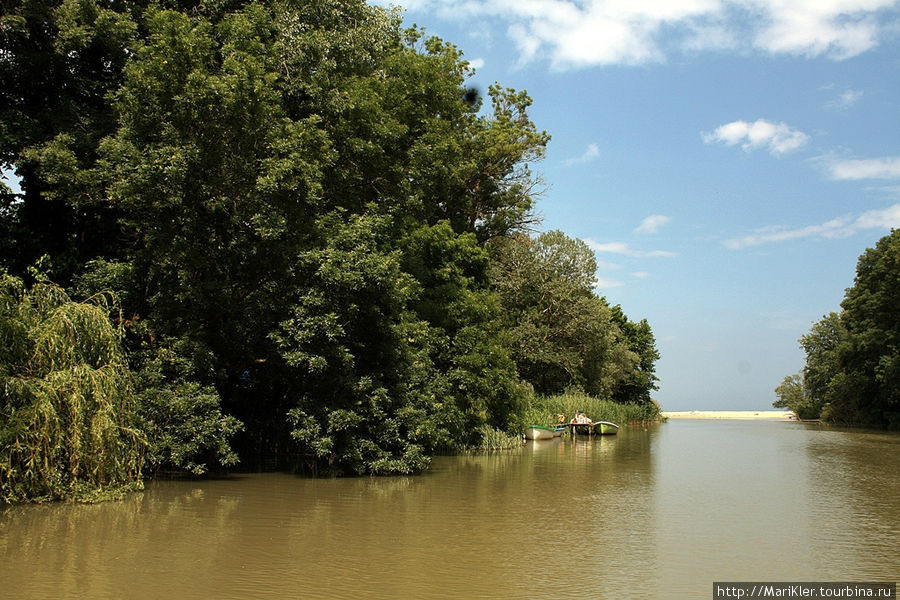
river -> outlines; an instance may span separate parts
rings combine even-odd
[[[791,422],[673,420],[649,427],[624,427],[617,437],[529,442],[522,450],[484,456],[437,457],[428,473],[413,477],[314,480],[285,474],[245,474],[209,481],[157,481],[121,502],[92,505],[57,504],[0,508],[0,596],[12,598],[170,599],[321,598],[711,598],[713,581],[895,581],[900,573],[900,434],[839,430]]]

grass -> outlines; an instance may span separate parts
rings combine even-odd
[[[480,427],[479,430],[481,441],[477,446],[467,449],[476,452],[488,452],[498,450],[504,450],[521,447],[523,442],[521,433],[511,434],[503,431],[497,430],[486,424]]]

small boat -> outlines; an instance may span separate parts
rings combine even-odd
[[[555,427],[554,433],[554,437],[561,437],[564,432],[566,431],[567,427],[564,425],[559,425]]]
[[[532,440],[546,440],[556,438],[556,430],[552,427],[537,425],[530,425],[525,428],[525,438]]]
[[[594,424],[594,429],[595,433],[603,435],[613,435],[617,434],[619,427],[618,425],[608,421],[599,421]]]

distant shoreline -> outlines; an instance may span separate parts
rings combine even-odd
[[[675,419],[724,419],[757,420],[792,421],[797,420],[792,412],[775,410],[760,410],[758,411],[663,411],[662,416],[666,418]]]

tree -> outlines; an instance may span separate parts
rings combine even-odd
[[[776,390],[780,397],[775,406],[788,406],[804,418],[821,417],[826,420],[843,424],[900,427],[900,307],[900,231],[894,229],[859,257],[854,285],[846,290],[840,314],[833,312],[823,317],[799,340],[806,354],[806,364],[801,375],[786,379]],[[798,377],[803,390],[797,391]]]
[[[599,396],[609,396],[636,366],[640,359],[627,345],[608,305],[591,291],[597,266],[593,253],[583,242],[569,238],[559,231],[552,231],[533,238],[522,235],[497,241],[491,246],[494,263],[493,279],[508,316],[507,340],[521,376],[540,393],[558,393],[571,385]]]
[[[445,400],[464,416],[459,429],[450,432],[453,437],[470,442],[472,433],[478,426],[486,423],[497,428],[505,427],[517,402],[518,372],[507,347],[502,342],[503,309],[499,295],[490,288],[490,258],[488,252],[478,244],[477,233],[456,234],[448,221],[443,221],[434,226],[423,226],[412,232],[404,242],[403,265],[405,271],[413,276],[422,289],[411,305],[417,317],[429,326],[430,360],[441,377],[447,390]]]
[[[357,472],[417,471],[426,464],[424,456],[483,422],[504,425],[515,370],[495,341],[496,304],[492,307],[479,239],[511,230],[531,206],[519,164],[524,157],[538,156],[546,140],[526,117],[527,95],[494,89],[495,115],[484,118],[462,95],[467,66],[454,46],[400,29],[394,16],[356,1],[254,5],[211,23],[166,10],[149,14],[149,40],[129,67],[117,101],[123,126],[103,147],[110,200],[120,206],[136,236],[135,263],[151,287],[148,307],[158,329],[203,343],[215,355],[224,405],[248,425],[246,437],[273,450],[293,441],[318,470]],[[238,385],[241,374],[250,372],[245,386]]]
[[[432,453],[475,441],[479,427],[506,428],[520,398],[519,373],[545,391],[576,384],[598,394],[652,383],[652,333],[640,323],[623,334],[606,302],[592,292],[595,262],[589,248],[558,233],[526,242],[538,181],[528,165],[542,158],[549,137],[528,118],[529,95],[493,84],[483,99],[465,84],[472,71],[456,46],[402,27],[398,14],[357,0],[240,0],[107,2],[99,0],[13,0],[2,8],[0,78],[0,160],[23,175],[23,197],[0,197],[6,268],[24,277],[37,260],[78,298],[113,289],[121,301],[121,323],[150,470],[176,468],[197,473],[244,458],[337,473],[406,473],[423,469]],[[50,115],[37,100],[51,92],[52,82],[64,87]],[[29,79],[25,71],[44,62],[57,77]],[[53,223],[34,217],[54,202]],[[525,276],[514,271],[517,260],[530,265]],[[494,262],[506,276],[492,277]],[[634,379],[635,368],[651,376]]]
[[[20,280],[0,274],[0,501],[9,502],[38,499],[89,498],[139,486],[145,442],[137,426],[135,394],[121,343],[122,329],[112,324],[107,316],[112,305],[108,297],[97,297],[86,303],[73,303],[59,287],[40,283],[27,290]]]
[[[841,370],[840,359],[848,334],[838,314],[832,311],[813,325],[809,333],[801,337],[799,341],[806,354],[806,364],[803,369],[802,376],[806,398],[801,418],[818,418],[825,406],[833,398],[832,382]]]
[[[799,374],[786,376],[781,384],[775,390],[779,399],[772,403],[774,408],[786,408],[794,412],[801,419],[815,419],[819,418],[821,411],[821,405],[812,401],[805,386],[803,377]]]
[[[87,176],[97,159],[100,140],[116,131],[117,117],[109,98],[123,83],[124,69],[142,43],[145,10],[155,2],[144,0],[117,2],[105,0],[8,0],[0,4],[0,167],[17,171],[23,193],[13,201],[0,203],[0,209],[12,251],[0,254],[0,266],[19,274],[42,256],[52,278],[65,286],[91,258],[118,256],[127,241],[119,234],[117,209],[105,202]],[[167,6],[217,22],[225,13],[246,4],[245,0],[165,0]]]
[[[648,322],[644,319],[638,322],[631,322],[618,304],[612,308],[613,319],[622,332],[628,348],[638,356],[638,362],[625,376],[613,392],[613,399],[622,403],[646,404],[652,401],[650,395],[652,390],[658,389],[656,383],[658,379],[655,373],[655,364],[660,356],[655,344],[655,338]]]
[[[259,3],[213,18],[150,7],[143,18],[147,33],[114,97],[120,126],[100,144],[98,166],[86,177],[118,212],[130,242],[126,258],[141,288],[128,295],[154,337],[208,349],[223,407],[247,426],[238,443],[246,453],[280,453],[296,449],[316,468],[357,473],[419,470],[427,461],[422,457],[484,422],[503,426],[514,402],[515,368],[496,336],[499,306],[489,289],[482,240],[512,231],[526,221],[531,205],[529,176],[521,161],[540,157],[547,138],[527,118],[528,95],[492,87],[493,116],[482,116],[463,93],[468,67],[454,46],[401,29],[394,15],[353,0],[337,2]]]
[[[893,230],[890,234],[879,239],[874,248],[868,249],[859,257],[854,285],[847,290],[842,304],[841,325],[845,328],[849,339],[841,348],[840,359],[842,377],[835,385],[835,391],[830,400],[828,415],[832,420],[900,427],[900,230]]]
[[[793,411],[802,419],[819,419],[826,405],[834,395],[833,384],[841,369],[840,358],[843,345],[847,339],[847,333],[838,314],[832,311],[813,325],[809,333],[801,337],[799,342],[806,355],[806,363],[801,373],[787,377],[775,391],[779,398],[772,406],[779,408],[787,408]]]
[[[22,274],[26,267],[45,254],[52,277],[64,283],[88,260],[109,248],[116,240],[115,221],[108,208],[97,204],[76,184],[78,172],[93,163],[100,138],[112,132],[116,122],[106,96],[121,83],[122,71],[138,28],[128,14],[105,7],[93,0],[10,0],[0,10],[0,168],[14,168],[21,179],[22,196],[6,206],[3,214],[13,251],[3,255],[3,267]]]
[[[288,316],[269,337],[276,342],[286,369],[284,373],[288,386],[290,433],[315,468],[338,472],[363,473],[416,472],[428,463],[421,441],[410,435],[401,410],[408,398],[403,375],[410,366],[408,358],[415,355],[407,326],[415,328],[405,308],[415,288],[410,277],[401,272],[398,253],[383,250],[387,229],[383,218],[359,217],[346,224],[338,219],[331,220],[332,233],[325,248],[308,250],[298,259],[298,269],[310,269],[311,278],[301,290]]]

